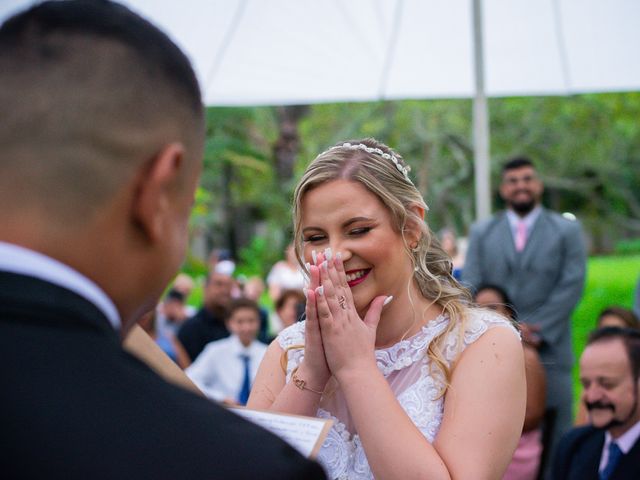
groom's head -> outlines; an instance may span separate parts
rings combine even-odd
[[[45,2],[9,19],[0,27],[0,101],[3,111],[0,126],[0,220],[4,226],[0,239],[23,245],[64,261],[94,280],[112,297],[124,318],[153,303],[180,264],[186,243],[187,221],[200,168],[204,129],[203,111],[198,83],[187,58],[164,33],[120,4],[98,0]],[[141,274],[147,275],[145,283],[137,280]]]

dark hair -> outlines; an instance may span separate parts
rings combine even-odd
[[[631,369],[634,381],[637,381],[640,377],[640,331],[635,329],[615,327],[604,327],[595,330],[590,334],[586,345],[588,346],[596,343],[618,339],[622,341],[628,356]]]
[[[518,169],[524,167],[530,167],[535,168],[534,164],[528,157],[522,156],[518,156],[513,158],[512,158],[505,163],[502,168],[502,174],[510,170]]]
[[[225,319],[229,320],[237,310],[246,308],[254,310],[256,314],[258,319],[260,319],[260,309],[258,305],[255,301],[242,297],[243,298],[234,299],[231,303],[229,308]]]
[[[44,2],[10,18],[0,28],[0,100],[3,110],[0,126],[0,143],[3,149],[0,165],[0,200],[22,208],[38,207],[59,222],[78,223],[86,222],[130,180],[136,171],[169,143],[180,142],[185,146],[188,159],[195,165],[200,159],[201,142],[204,132],[204,112],[196,76],[187,58],[167,36],[149,22],[120,4],[105,0],[68,0]],[[17,177],[23,180],[17,184],[10,179]]]
[[[73,35],[108,39],[126,46],[135,53],[142,69],[153,75],[159,75],[170,82],[189,102],[195,114],[201,111],[201,94],[196,78],[189,61],[179,48],[161,31],[149,22],[122,5],[106,0],[69,0],[65,1],[47,1],[33,7],[7,20],[0,29],[0,56],[10,56],[17,57],[29,52],[32,61],[54,62],[64,59],[65,45],[51,41],[54,34]]]
[[[288,298],[293,297],[299,302],[297,303],[303,303],[305,300],[304,294],[300,290],[296,289],[288,289],[283,291],[282,291],[280,295],[275,303],[275,310],[278,311],[283,307],[286,302]]]
[[[609,306],[602,310],[599,315],[597,321],[597,326],[599,326],[601,321],[604,316],[610,315],[615,316],[621,319],[627,328],[640,329],[640,322],[636,316],[633,311],[622,307],[613,305],[614,306]]]
[[[474,296],[474,301],[480,292],[484,290],[491,290],[497,293],[501,299],[501,303],[506,307],[512,320],[517,321],[517,316],[515,308],[510,298],[505,290],[501,287],[497,285],[493,284],[481,284],[476,290]]]
[[[169,300],[183,302],[185,301],[185,295],[181,292],[177,290],[172,288],[168,292],[165,297],[166,300]]]

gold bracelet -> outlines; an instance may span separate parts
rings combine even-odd
[[[320,395],[324,394],[323,393],[322,391],[318,391],[310,388],[306,385],[306,381],[302,379],[300,379],[297,375],[298,367],[297,367],[292,371],[291,378],[291,379],[294,385],[301,390],[307,390],[313,393]]]

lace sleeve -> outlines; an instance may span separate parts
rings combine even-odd
[[[520,341],[521,339],[520,333],[511,321],[499,314],[487,309],[473,308],[468,310],[468,316],[465,323],[464,335],[461,337],[458,331],[453,331],[448,333],[443,344],[443,352],[445,357],[449,363],[451,365],[466,347],[478,340],[484,333],[493,328],[506,328],[513,332]],[[460,349],[459,342],[462,338],[463,343]]]
[[[304,335],[305,329],[305,322],[301,321],[289,326],[280,333],[277,338],[279,344],[284,351],[287,359],[286,376],[286,381],[289,382],[292,370],[300,364],[304,356],[304,348],[303,348],[305,339]]]

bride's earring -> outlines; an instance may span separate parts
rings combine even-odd
[[[414,243],[410,245],[411,253],[415,255],[418,251],[418,242],[414,242]],[[419,270],[419,268],[416,264],[414,267],[414,272],[418,272]]]

